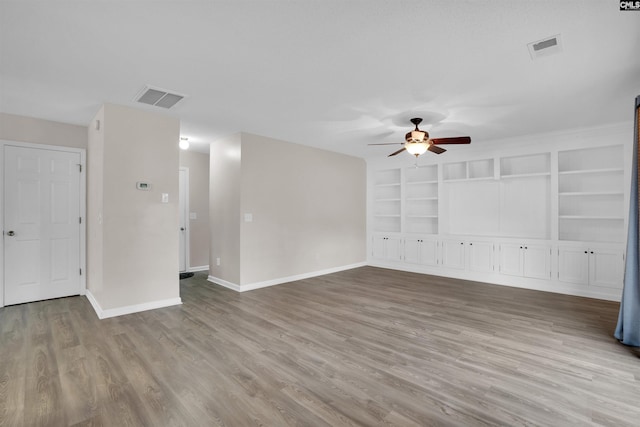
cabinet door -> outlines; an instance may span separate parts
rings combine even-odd
[[[386,258],[385,257],[385,248],[386,238],[381,236],[373,236],[372,241],[372,258],[382,259]]]
[[[588,273],[589,259],[588,250],[583,247],[560,247],[558,253],[558,279],[561,281],[578,284],[588,284]]]
[[[385,249],[386,255],[385,259],[393,261],[400,261],[402,254],[401,249],[402,239],[394,237],[389,237],[386,241],[386,245]]]
[[[420,253],[420,245],[421,247],[420,239],[410,238],[404,239],[404,259],[406,263],[417,264],[421,264]]]
[[[494,272],[494,250],[493,243],[487,242],[469,242],[467,246],[468,248],[469,270],[484,272]]]
[[[433,266],[437,265],[437,242],[436,240],[408,238],[404,240],[404,259],[406,263]]]
[[[524,245],[523,256],[523,276],[533,278],[546,279],[550,279],[551,275],[551,254],[550,247],[546,246],[530,245]]]
[[[621,289],[623,288],[624,266],[622,252],[613,250],[599,250],[595,249],[589,253],[589,283],[593,286],[600,286]]]
[[[465,269],[465,247],[464,242],[452,240],[444,240],[442,243],[442,265],[446,267],[460,269]]]
[[[503,274],[520,276],[523,274],[522,265],[522,255],[523,247],[518,244],[500,244],[500,272]]]
[[[420,251],[420,263],[424,265],[436,266],[438,262],[438,246],[436,240],[427,239],[425,240],[421,240]]]

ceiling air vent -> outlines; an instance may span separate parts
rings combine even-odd
[[[559,34],[547,38],[530,43],[527,45],[532,59],[536,59],[540,57],[552,55],[557,53],[562,52],[562,45],[560,36]]]
[[[186,96],[155,87],[146,86],[135,96],[135,101],[168,109],[172,107]]]

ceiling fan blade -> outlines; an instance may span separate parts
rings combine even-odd
[[[471,138],[467,136],[463,136],[465,137],[461,137],[439,138],[432,138],[431,140],[434,144],[438,145],[445,144],[467,144],[471,143]]]
[[[394,156],[406,150],[406,149],[404,146],[403,148],[387,156],[389,157]]]
[[[436,154],[441,154],[445,152],[446,150],[440,147],[438,147],[434,145],[429,145],[428,150]]]
[[[390,145],[405,144],[403,143],[399,143],[395,142],[393,143],[378,143],[368,144],[369,146],[378,145]]]

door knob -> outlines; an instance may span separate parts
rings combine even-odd
[[[9,236],[13,236],[15,235],[14,231],[8,231],[7,234]]]
[[[185,231],[185,228],[183,227],[180,228],[181,231]]]

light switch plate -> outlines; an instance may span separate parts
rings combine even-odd
[[[169,201],[169,194],[167,193],[162,193],[162,203],[168,203]]]
[[[197,215],[196,212],[190,212],[189,215],[189,219],[192,220],[193,220],[197,219]]]
[[[253,217],[252,213],[245,213],[244,216],[244,221],[247,222],[251,222],[253,221]]]

